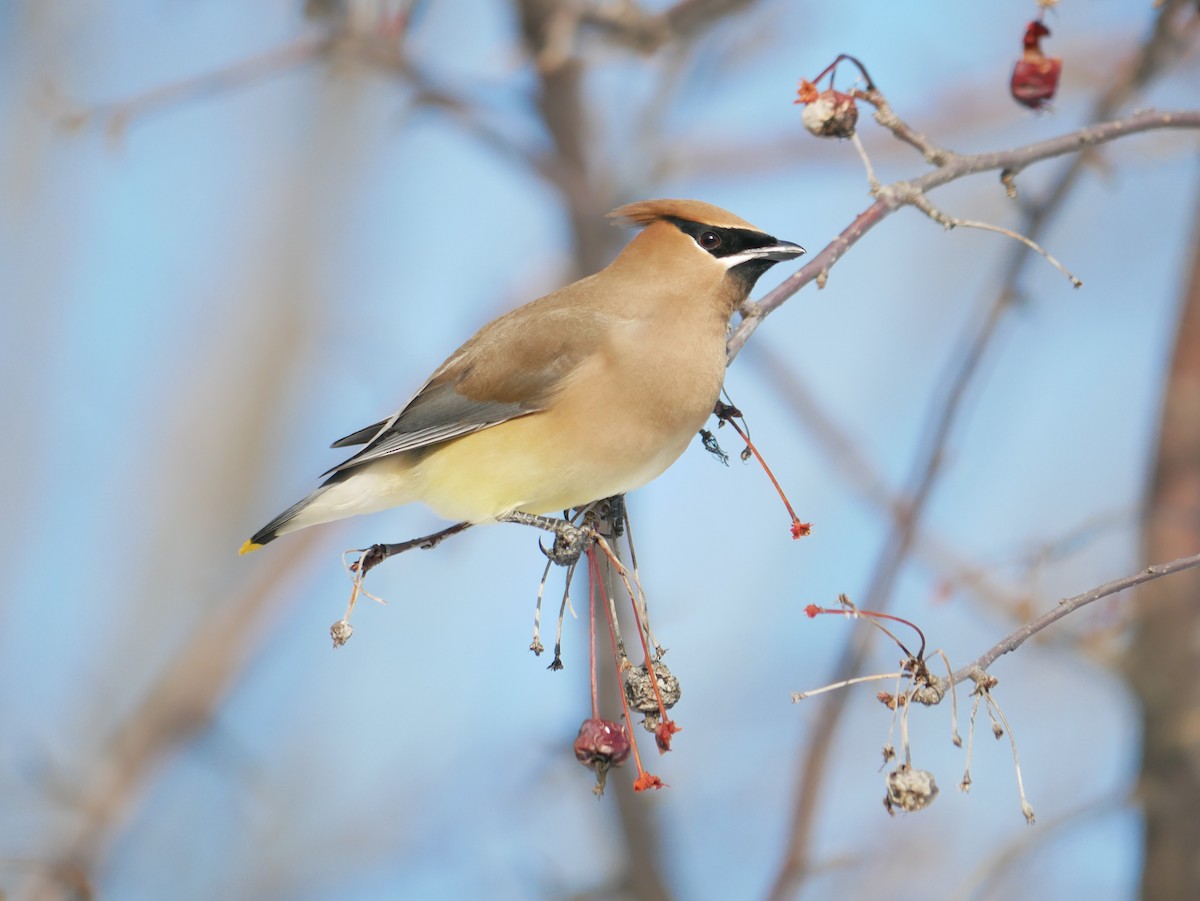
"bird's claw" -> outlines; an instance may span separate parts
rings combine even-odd
[[[539,539],[539,548],[546,557],[555,564],[562,566],[569,566],[576,563],[589,545],[592,537],[590,530],[580,528],[564,522],[562,525],[556,528],[554,541],[550,548],[545,547]]]
[[[386,544],[374,544],[370,548],[359,551],[362,555],[359,560],[351,563],[349,567],[351,572],[364,576],[372,569],[388,558],[390,551]]]

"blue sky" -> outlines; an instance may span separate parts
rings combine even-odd
[[[310,64],[137,119],[114,141],[97,125],[68,131],[59,120],[263,53],[311,32],[291,2],[128,2],[117,7],[27,1],[0,10],[0,354],[9,514],[0,521],[4,588],[0,598],[0,859],[46,860],[81,826],[80,786],[95,785],[111,736],[197,631],[217,621],[288,553],[283,543],[239,560],[240,542],[341,458],[327,443],[392,411],[451,349],[490,317],[560,285],[569,266],[564,214],[545,183],[430,110],[413,110],[405,86],[360,66]],[[437,529],[431,513],[409,508],[322,529],[269,585],[265,615],[246,615],[256,640],[207,730],[146,776],[93,874],[104,897],[557,897],[601,883],[622,861],[613,796],[630,788],[622,771],[598,804],[569,747],[587,707],[585,621],[568,622],[565,672],[551,674],[526,650],[541,559],[524,530],[491,526],[379,568],[369,587],[391,603],[359,608],[353,642],[333,654],[326,634],[348,595],[340,550]],[[781,357],[894,491],[903,483],[935,388],[962,334],[993,296],[1006,239],[962,229],[949,233],[908,209],[879,226],[836,267],[825,290],[806,289],[766,323],[731,370],[727,385],[813,536],[793,544],[776,499],[754,466],[720,467],[697,447],[630,501],[656,628],[685,687],[674,753],[651,763],[671,789],[636,801],[654,812],[668,881],[681,898],[761,895],[780,856],[797,759],[814,715],[788,695],[819,684],[851,624],[803,617],[803,606],[863,592],[885,524],[789,405],[764,357]],[[962,559],[995,573],[1034,610],[1139,567],[1136,524],[1196,197],[1195,135],[1144,136],[1107,149],[1043,240],[1086,284],[1078,292],[1046,264],[1029,268],[1024,303],[1005,320],[954,436],[926,529]],[[791,102],[796,82],[847,50],[863,59],[902,117],[960,151],[1023,145],[1077,127],[1115,57],[1146,29],[1149,4],[1065,0],[1051,21],[1066,73],[1054,115],[1034,116],[1006,100],[1006,80],[1033,4],[762,4],[705,38],[667,115],[633,130],[662,62],[597,50],[588,90],[605,168],[625,198],[695,195],[817,252],[870,201],[850,145],[809,139]],[[1131,897],[1137,868],[1137,818],[1115,801],[1085,823],[1053,824],[1128,790],[1137,754],[1136,720],[1119,680],[1067,639],[1123,619],[1116,600],[995,667],[1045,838],[983,895]],[[826,791],[818,851],[831,864],[805,897],[884,897],[863,875],[867,856],[888,875],[889,899],[969,884],[992,852],[1024,839],[1007,744],[979,742],[969,796],[953,790],[963,765],[941,710],[913,717],[921,763],[937,774],[943,794],[927,813],[891,821],[881,813],[878,756],[887,718],[863,690],[853,703]],[[511,140],[544,146],[505,4],[428,1],[408,40],[414,61],[482,106]],[[923,554],[905,569],[894,603],[956,661],[973,658],[1015,624],[964,590],[941,596],[944,560]],[[933,199],[954,215],[1012,225],[1017,214],[991,175],[941,189]],[[863,137],[883,180],[914,176],[926,167],[864,118]],[[1194,70],[1161,83],[1137,105],[1195,106]],[[1029,555],[1089,522],[1101,523],[1074,552],[1031,569]],[[717,171],[684,165],[656,175],[646,153],[724,159]],[[1028,197],[1055,171],[1049,164],[1021,175]],[[28,869],[0,867],[0,889],[20,887]],[[896,653],[881,646],[873,665],[889,670]]]

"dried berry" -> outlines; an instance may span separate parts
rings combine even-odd
[[[658,699],[661,694],[663,706],[669,710],[680,700],[681,688],[679,681],[661,660],[653,664],[653,672],[658,684],[658,692],[655,692],[648,668],[644,663],[627,671],[625,678],[625,693],[631,708],[643,713],[658,712]]]
[[[854,134],[858,117],[858,111],[854,97],[833,89],[827,89],[805,104],[802,116],[802,122],[807,130],[819,137],[849,138]]]
[[[353,628],[347,619],[343,619],[336,622],[331,626],[330,632],[334,648],[343,646],[349,640],[353,633]]]
[[[887,774],[887,794],[884,800],[884,805],[889,814],[894,815],[896,807],[909,813],[921,810],[930,805],[939,793],[933,774],[924,770],[913,769],[909,764],[903,764]]]

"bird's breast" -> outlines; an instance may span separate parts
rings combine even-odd
[[[712,411],[725,375],[725,327],[676,332],[653,323],[632,322],[613,333],[609,351],[609,391],[603,393],[602,402],[625,411],[626,415],[666,434],[679,430],[694,433]]]

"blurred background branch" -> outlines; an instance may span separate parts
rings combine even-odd
[[[1139,588],[1124,669],[1140,702],[1144,740],[1137,794],[1146,819],[1146,858],[1142,873],[1141,896],[1147,899],[1165,899],[1200,892],[1200,865],[1194,851],[1200,838],[1200,827],[1191,813],[1200,797],[1200,736],[1194,726],[1200,705],[1200,614],[1195,600],[1200,596],[1200,578],[1195,570]],[[1143,519],[1143,552],[1147,557],[1194,552],[1200,545],[1200,222],[1197,218],[1192,231],[1189,274],[1180,299],[1179,320],[1162,400],[1161,424]]]

